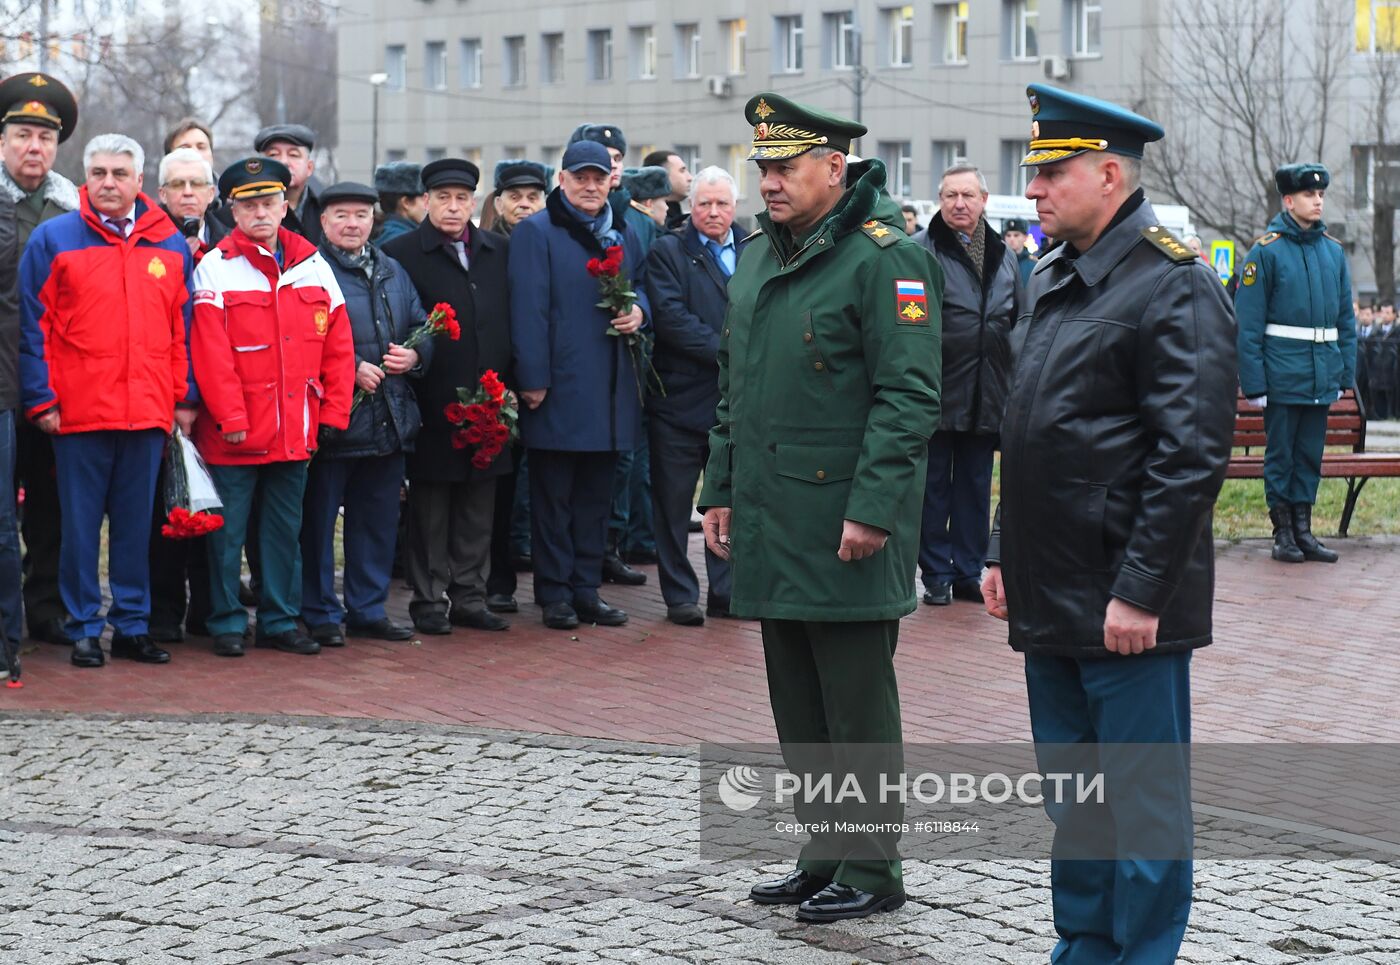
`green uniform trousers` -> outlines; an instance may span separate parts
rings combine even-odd
[[[206,622],[211,635],[240,634],[248,627],[248,613],[238,600],[243,547],[248,538],[256,539],[261,558],[257,631],[263,637],[293,629],[301,607],[302,572],[299,540],[308,461],[296,461],[251,465],[209,465],[210,472],[223,503],[224,526],[208,535],[211,590],[211,613]],[[259,505],[257,533],[249,534],[249,517],[255,497]]]
[[[900,708],[893,662],[900,621],[822,622],[764,619],[761,624],[771,704],[787,770],[802,779],[831,774],[835,791],[849,774],[858,780],[868,803],[830,802],[820,795],[809,801],[800,793],[793,798],[797,822],[829,829],[812,831],[796,866],[810,873],[878,895],[903,891],[897,831],[836,832],[837,821],[884,824],[903,821],[902,802],[878,803],[880,777],[887,774],[894,785],[904,768]]]
[[[1320,479],[1329,406],[1280,404],[1269,402],[1264,409],[1266,444],[1264,463],[1265,494],[1268,506],[1315,503]]]

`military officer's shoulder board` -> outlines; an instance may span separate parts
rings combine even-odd
[[[1281,237],[1279,233],[1271,231],[1260,237],[1256,242],[1257,245],[1266,246]]]
[[[1154,247],[1176,262],[1181,263],[1188,262],[1198,257],[1194,252],[1162,226],[1156,225],[1143,229],[1142,234]]]
[[[897,234],[881,222],[875,220],[871,220],[862,224],[862,232],[880,247],[885,248],[895,244],[902,233]]]

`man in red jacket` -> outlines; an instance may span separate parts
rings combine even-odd
[[[242,552],[255,490],[260,503],[257,539],[262,554],[256,644],[298,654],[318,654],[320,645],[296,630],[301,584],[299,541],[307,464],[317,447],[318,434],[342,430],[348,426],[355,371],[353,341],[341,291],[329,266],[311,243],[281,226],[287,210],[285,191],[291,177],[286,167],[272,158],[254,157],[234,163],[219,179],[220,192],[229,202],[236,228],[200,261],[194,277],[194,317],[191,344],[195,372],[204,387],[194,436],[223,499],[225,526],[210,535],[211,614],[207,621],[217,655],[241,657],[248,616],[238,599]]]
[[[20,371],[25,415],[53,438],[61,514],[60,593],[71,618],[66,631],[76,641],[71,659],[76,666],[97,667],[105,662],[99,639],[106,622],[113,624],[112,655],[150,663],[167,663],[170,655],[153,644],[148,634],[149,594],[147,544],[157,476],[165,435],[177,421],[187,431],[193,417],[194,387],[188,376],[186,333],[192,264],[189,250],[166,215],[141,191],[144,156],[140,145],[124,135],[105,134],[92,139],[84,149],[86,183],[80,193],[80,209],[39,224],[29,239],[21,265],[22,320]],[[104,621],[98,563],[103,516],[109,520],[109,574],[112,602]]]

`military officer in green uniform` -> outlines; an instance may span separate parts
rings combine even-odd
[[[878,159],[848,164],[849,142],[867,129],[847,120],[765,92],[745,106],[766,210],[728,285],[729,307],[719,347],[721,399],[702,491],[707,546],[733,565],[732,613],[760,619],[772,708],[787,767],[795,774],[834,771],[837,787],[845,776],[903,767],[900,709],[893,663],[900,617],[915,610],[914,575],[928,442],[939,420],[942,272],[929,252],[905,236],[901,210],[884,191],[886,171]],[[752,888],[756,902],[798,904],[798,917],[811,922],[861,917],[904,904],[897,833],[856,835],[813,832],[792,874]],[[798,822],[819,823],[833,812],[797,797]],[[903,816],[898,808],[877,812],[886,819]]]
[[[1324,546],[1311,532],[1311,515],[1319,484],[1328,410],[1342,390],[1355,385],[1356,331],[1349,267],[1341,244],[1327,233],[1322,220],[1325,192],[1331,179],[1322,164],[1292,164],[1278,168],[1274,177],[1284,207],[1247,255],[1236,296],[1238,358],[1242,391],[1251,403],[1263,407],[1266,436],[1264,482],[1274,536],[1273,559],[1293,563],[1309,561],[1336,562],[1338,554]]]

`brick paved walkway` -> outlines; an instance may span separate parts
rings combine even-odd
[[[204,637],[173,645],[171,665],[151,668],[117,660],[98,670],[71,668],[65,648],[27,644],[24,690],[0,690],[0,708],[181,714],[227,712],[358,717],[479,725],[513,730],[680,744],[702,741],[767,741],[773,736],[757,623],[712,620],[703,628],[679,628],[666,621],[651,567],[651,580],[643,588],[605,588],[606,599],[629,610],[634,618],[623,628],[586,627],[570,634],[541,627],[525,573],[513,630],[494,634],[463,630],[402,645],[362,641],[309,658],[256,649],[240,660],[214,657]],[[1215,645],[1196,656],[1193,673],[1197,740],[1400,741],[1400,541],[1389,539],[1336,540],[1343,562],[1289,567],[1269,560],[1267,544],[1256,540],[1220,549]],[[1029,739],[1020,659],[1006,646],[1003,628],[974,605],[959,602],[948,608],[923,607],[903,622],[897,659],[906,732],[909,741],[997,741]],[[402,619],[407,595],[398,590],[393,604]]]

